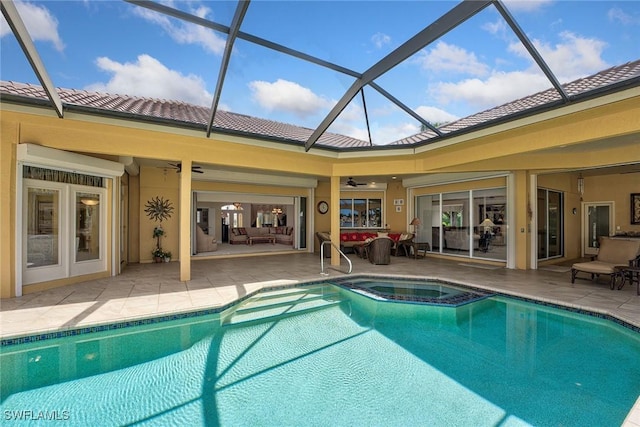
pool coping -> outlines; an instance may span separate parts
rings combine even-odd
[[[589,309],[567,303],[560,303],[542,298],[534,298],[522,294],[506,292],[488,287],[432,276],[397,275],[362,273],[340,278],[325,278],[278,285],[268,285],[251,292],[228,303],[220,306],[195,310],[172,312],[165,314],[135,317],[115,322],[97,323],[89,326],[61,328],[46,330],[36,333],[31,332],[0,337],[0,348],[53,339],[154,324],[202,316],[219,314],[261,292],[270,291],[328,283],[341,287],[340,282],[366,278],[382,278],[407,280],[436,281],[455,286],[462,287],[481,294],[492,293],[486,297],[500,296],[549,307],[610,321],[634,332],[640,333],[640,326],[621,319],[603,310]],[[393,303],[412,301],[399,301],[389,300]]]

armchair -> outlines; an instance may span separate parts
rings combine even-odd
[[[373,264],[382,265],[390,264],[390,260],[391,250],[394,245],[394,241],[388,237],[378,237],[369,242],[367,246],[367,252],[369,261]]]
[[[200,226],[196,225],[196,248],[198,253],[203,252],[211,252],[217,250],[217,241],[213,238],[205,233]]]

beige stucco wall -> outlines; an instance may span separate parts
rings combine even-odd
[[[581,144],[640,133],[640,96],[636,94],[625,98],[621,93],[607,97],[606,102],[587,102],[584,112],[569,105],[568,112],[555,117],[556,112],[537,122],[525,119],[476,134],[457,137],[452,144],[445,143],[376,156],[360,156],[305,152],[302,148],[284,147],[239,137],[205,138],[201,132],[65,112],[65,119],[59,119],[51,109],[2,104],[0,120],[0,295],[4,298],[14,295],[15,275],[15,239],[16,215],[15,160],[16,144],[25,142],[117,160],[118,155],[243,168],[248,171],[276,173],[281,172],[323,178],[316,189],[316,199],[309,201],[314,211],[318,200],[340,199],[339,177],[377,175],[385,177],[446,172],[510,171],[515,175],[516,198],[516,227],[527,229],[530,219],[528,208],[529,174],[537,174],[540,183],[565,192],[565,227],[567,255],[572,257],[579,250],[579,221],[570,211],[579,201],[575,188],[576,176],[550,175],[555,171],[565,169],[596,168],[603,165],[640,163],[640,141],[622,144],[596,144],[583,150]],[[129,197],[129,234],[137,237],[129,240],[129,262],[150,260],[153,224],[143,213],[145,202],[152,196],[161,195],[175,201],[176,213],[180,202],[180,181],[177,174],[170,174],[165,183],[162,169],[143,170],[139,176],[131,176],[127,182]],[[640,226],[629,224],[629,193],[640,193],[638,174],[586,176],[584,201],[614,200],[616,204],[615,220],[622,230],[639,231]],[[387,180],[388,186],[385,197],[386,225],[395,230],[405,229],[410,218],[406,189],[400,183]],[[167,233],[162,246],[178,257],[180,221],[177,212],[165,225]],[[529,233],[517,233],[517,268],[529,268]],[[263,194],[297,194],[297,190],[284,187],[262,188],[238,185],[234,191],[267,191]],[[329,214],[315,216],[316,230],[328,230],[339,221]],[[222,184],[192,182],[191,190],[216,191]],[[452,191],[471,188],[476,183],[461,183],[442,187],[436,191]],[[393,199],[406,199],[402,212],[394,212]],[[332,176],[335,187],[328,184]]]

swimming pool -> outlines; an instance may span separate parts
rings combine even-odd
[[[640,392],[640,339],[637,333],[609,321],[497,295],[454,307],[380,301],[332,284],[316,284],[259,293],[222,313],[2,347],[1,352],[2,417],[32,421],[37,417],[64,418],[70,425],[403,425],[620,425]]]

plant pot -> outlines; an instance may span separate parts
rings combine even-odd
[[[171,261],[171,258],[169,257],[164,257],[163,259],[165,263],[167,263]]]
[[[159,263],[163,262],[163,258],[161,257],[154,257],[154,261],[155,263]]]

